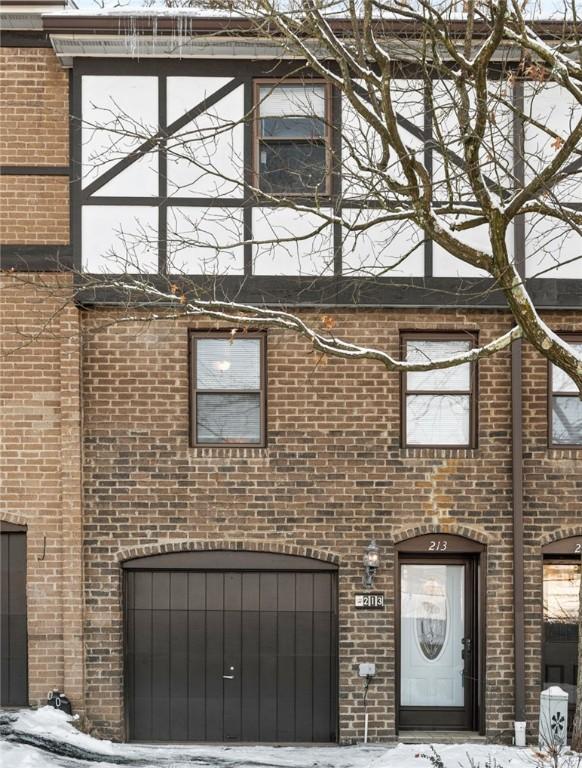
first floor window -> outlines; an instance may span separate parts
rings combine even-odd
[[[475,364],[467,363],[451,367],[403,374],[402,430],[403,446],[473,447],[476,440],[475,388],[474,383],[476,373]],[[427,363],[470,350],[474,344],[474,337],[467,334],[439,334],[423,336],[414,334],[402,334],[403,353],[408,362]]]
[[[551,428],[551,443],[555,445],[582,445],[582,401],[574,381],[560,368],[552,364],[550,370],[551,410],[550,414]],[[582,354],[582,337],[578,336],[566,339],[575,350]]]
[[[191,332],[191,356],[193,391],[192,396],[193,411],[191,420],[192,440],[193,445],[237,445],[260,446],[265,444],[265,334],[237,333],[205,333]]]

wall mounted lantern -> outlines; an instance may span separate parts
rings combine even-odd
[[[368,589],[374,588],[373,587],[374,578],[379,565],[379,549],[374,539],[372,539],[366,548],[363,560],[364,566],[363,586]]]

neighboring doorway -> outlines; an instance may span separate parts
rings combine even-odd
[[[398,725],[401,730],[479,730],[481,649],[480,626],[480,557],[478,553],[455,553],[453,549],[467,546],[461,538],[440,536],[417,543],[417,547],[427,544],[436,548],[426,553],[400,552],[398,560],[398,624],[399,664],[398,687],[399,702]]]
[[[141,741],[282,742],[334,742],[337,738],[337,568],[331,564],[307,558],[256,552],[182,552],[125,562],[126,655],[125,662],[128,739]]]
[[[581,557],[582,553],[582,536],[568,538],[556,541],[544,548],[543,571],[543,636],[542,659],[542,687],[558,686],[568,693],[569,701],[568,731],[571,732],[572,724],[576,703],[576,687],[578,668],[578,620],[580,604]]]
[[[0,526],[1,553],[1,587],[0,606],[1,632],[0,705],[14,707],[28,705],[27,650],[26,552],[26,527],[1,521]]]

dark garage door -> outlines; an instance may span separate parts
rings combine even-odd
[[[308,558],[246,552],[184,552],[138,559],[125,564],[126,636],[126,697],[129,739],[155,741],[331,742],[336,740],[337,701],[337,645],[336,570],[333,565]]]
[[[26,602],[26,531],[24,527],[2,522],[0,528],[1,550],[1,594],[0,599],[1,617],[1,632],[0,705],[5,706],[22,706],[28,704],[27,683],[27,625]]]

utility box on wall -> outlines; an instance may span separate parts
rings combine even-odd
[[[558,686],[553,686],[541,692],[540,701],[539,744],[541,749],[565,747],[567,738],[568,698],[568,694]]]

